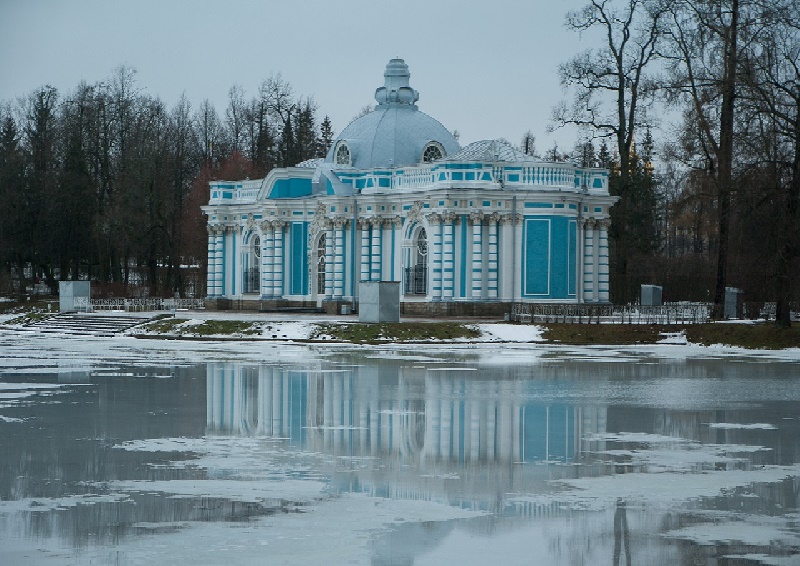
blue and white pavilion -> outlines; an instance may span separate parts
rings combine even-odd
[[[336,139],[325,158],[273,170],[262,180],[210,183],[210,202],[202,209],[208,217],[208,297],[210,306],[220,308],[264,308],[286,306],[324,306],[333,313],[343,304],[358,304],[360,281],[400,281],[402,313],[411,314],[503,314],[513,302],[601,303],[609,300],[608,232],[610,208],[617,199],[608,194],[608,171],[559,162],[543,162],[500,140],[482,140],[463,147],[441,123],[417,109],[418,92],[410,87],[408,67],[402,59],[392,59],[385,68],[385,84],[375,91],[376,109],[352,121]]]

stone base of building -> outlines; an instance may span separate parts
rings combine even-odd
[[[358,303],[354,311],[351,300],[325,300],[319,307],[315,301],[301,301],[254,298],[208,298],[205,302],[206,309],[216,311],[245,311],[269,313],[274,312],[322,313],[332,315],[348,315],[357,313]],[[501,318],[512,311],[512,303],[504,301],[480,302],[409,301],[400,303],[400,316],[411,317],[489,317],[494,316]]]
[[[464,317],[484,317],[493,316],[502,317],[506,314],[511,312],[511,303],[499,301],[487,302],[450,302],[432,301],[418,302],[400,302],[401,316],[414,317],[434,317],[441,316]]]

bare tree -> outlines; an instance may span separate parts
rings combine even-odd
[[[625,277],[627,271],[629,240],[636,237],[629,229],[627,219],[630,206],[630,169],[633,144],[638,129],[645,121],[644,111],[654,92],[650,72],[662,34],[663,3],[653,0],[591,0],[582,10],[567,14],[567,27],[579,32],[597,29],[603,33],[604,46],[587,50],[559,67],[562,85],[573,92],[574,97],[571,105],[563,103],[554,110],[554,121],[557,126],[572,124],[593,130],[602,136],[614,138],[619,158],[618,179],[611,191],[621,198],[612,211],[614,220],[610,234],[615,244],[614,269],[618,276]]]
[[[761,35],[742,56],[744,63],[742,98],[745,109],[766,122],[760,130],[760,149],[765,155],[773,185],[779,188],[777,199],[779,203],[774,273],[776,300],[776,324],[786,327],[790,325],[790,303],[792,288],[791,264],[798,254],[798,214],[800,206],[800,6],[795,2],[783,0],[767,0],[761,4],[758,16],[762,30]]]

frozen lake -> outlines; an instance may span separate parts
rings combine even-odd
[[[529,345],[350,347],[63,338],[0,332],[0,564],[344,564],[408,565],[579,564],[715,565],[800,564],[800,366],[796,352],[773,355],[675,346],[615,350]]]

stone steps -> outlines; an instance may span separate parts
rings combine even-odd
[[[85,314],[64,313],[41,319],[26,326],[27,330],[45,333],[53,333],[105,337],[111,337],[135,326],[152,320],[153,316],[124,316],[97,314]]]

